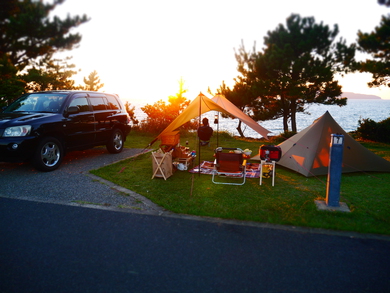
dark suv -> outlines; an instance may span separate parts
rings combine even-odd
[[[43,171],[52,171],[59,167],[66,151],[75,150],[81,150],[104,144],[110,153],[118,153],[122,151],[126,137],[130,131],[130,119],[122,103],[117,95],[97,92],[81,91],[48,91],[44,92],[29,93],[22,96],[6,108],[0,114],[0,161],[9,162],[30,160],[36,169]]]

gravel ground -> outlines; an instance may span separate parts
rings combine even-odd
[[[105,148],[101,147],[83,151],[76,151],[67,154],[60,168],[52,172],[40,172],[34,169],[30,164],[26,163],[21,164],[15,163],[0,163],[0,196],[4,197],[46,202],[85,206],[89,207],[105,209],[119,209],[122,211],[137,211],[145,213],[162,214],[164,210],[146,198],[136,193],[93,175],[87,171],[99,168],[127,158],[135,156],[141,153],[142,149],[125,149],[119,154],[109,154]]]

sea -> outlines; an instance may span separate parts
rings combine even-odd
[[[338,124],[347,132],[355,131],[359,126],[359,120],[366,119],[370,119],[377,122],[384,120],[390,117],[390,99],[348,99],[347,105],[342,107],[334,105],[311,104],[305,109],[306,114],[302,113],[297,113],[297,128],[298,132],[308,127],[318,118],[328,111]],[[236,129],[240,120],[219,117],[219,124],[214,124],[214,116],[219,113],[215,111],[211,111],[202,115],[202,118],[207,117],[210,122],[210,126],[216,131],[226,131],[233,135],[239,135]],[[272,120],[257,122],[262,126],[271,132],[269,136],[277,135],[283,132],[283,120],[281,118]],[[241,127],[246,137],[261,138],[262,136],[244,124]],[[140,108],[144,105],[134,105],[136,117],[140,120],[145,119],[146,115]],[[289,124],[290,130],[292,126]]]

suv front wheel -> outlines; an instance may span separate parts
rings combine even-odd
[[[110,153],[115,153],[113,154],[119,153],[123,150],[124,144],[124,138],[123,133],[120,129],[116,128],[118,129],[114,129],[108,142],[106,145],[107,149]]]
[[[61,163],[63,159],[64,154],[63,147],[59,140],[53,137],[46,137],[41,140],[36,150],[33,158],[32,163],[36,169],[47,172],[52,171],[58,168]]]

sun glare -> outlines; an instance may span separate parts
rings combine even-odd
[[[86,13],[92,20],[76,29],[82,36],[80,47],[64,54],[75,57],[70,61],[82,70],[76,77],[76,84],[83,84],[83,78],[88,76],[95,69],[105,86],[101,90],[119,94],[124,101],[141,105],[152,104],[160,100],[167,101],[169,96],[175,96],[179,91],[179,80],[183,78],[186,99],[193,100],[200,92],[210,97],[207,90],[216,91],[223,81],[229,86],[233,86],[233,80],[238,74],[235,53],[243,40],[246,49],[251,50],[255,41],[257,50],[261,49],[264,36],[268,30],[273,30],[279,23],[283,23],[293,10],[305,16],[316,15],[316,20],[331,25],[337,22],[340,26],[340,36],[347,32],[351,42],[355,41],[357,29],[370,32],[379,22],[382,8],[373,3],[373,15],[366,17],[366,9],[358,10],[365,15],[366,21],[359,27],[353,24],[362,24],[361,19],[352,14],[347,22],[343,10],[337,17],[324,11],[319,11],[310,6],[293,3],[280,7],[271,3],[265,8],[267,12],[263,12],[263,17],[258,16],[259,9],[246,10],[245,5],[240,6],[228,1],[208,1],[206,10],[204,5],[199,4],[190,6],[178,1],[179,5],[152,0],[154,9],[146,2],[141,1],[130,5],[128,9],[118,9],[118,5],[105,5],[103,1],[86,1],[67,0],[55,10],[54,14],[64,17],[69,13],[73,15]],[[377,95],[384,99],[390,99],[390,88],[369,89],[366,83],[371,79],[369,75],[348,74],[345,78],[337,78],[343,87],[342,91]],[[224,18],[217,17],[218,21],[210,21],[220,10],[222,4],[225,10]],[[255,8],[263,7],[258,1],[251,1]],[[239,19],[239,15],[245,15],[245,19]],[[222,19],[238,19],[227,22]],[[273,12],[278,9],[277,15]]]

